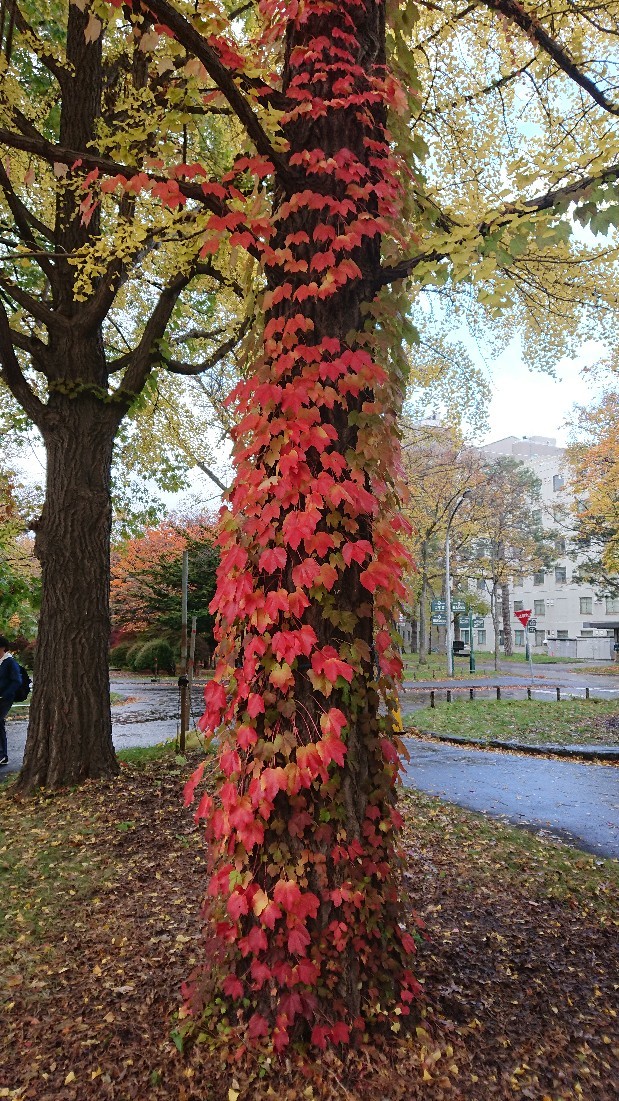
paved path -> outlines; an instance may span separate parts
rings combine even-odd
[[[112,732],[114,745],[117,750],[132,747],[153,745],[175,738],[179,729],[179,694],[176,682],[171,680],[154,683],[140,679],[112,678],[111,691],[128,698],[121,703],[112,707]],[[26,722],[11,717],[7,725],[9,752],[9,767],[1,771],[5,774],[19,771],[23,758],[27,728]],[[197,683],[192,693],[191,726],[204,710],[204,683]]]
[[[430,704],[430,690],[434,688],[436,703],[445,701],[447,689],[451,690],[453,700],[468,698],[468,688],[477,687],[476,698],[482,699],[495,699],[495,688],[498,684],[502,689],[502,698],[522,699],[527,697],[526,686],[532,685],[532,698],[542,700],[556,699],[556,688],[560,687],[562,698],[584,698],[588,686],[592,698],[607,699],[619,699],[619,676],[596,676],[582,673],[578,666],[545,666],[534,665],[534,677],[530,677],[528,665],[515,663],[503,663],[503,668],[497,673],[485,666],[476,673],[462,679],[404,680],[401,701],[401,709],[404,716]]]
[[[590,852],[619,858],[619,767],[539,759],[407,739],[412,757],[406,769],[405,783],[464,806],[501,817],[527,827],[548,829]],[[112,690],[129,698],[113,708],[113,737],[116,748],[151,745],[176,737],[178,726],[178,690],[175,682],[165,681],[158,683],[117,678],[112,681]],[[8,725],[10,766],[8,771],[16,772],[21,766],[27,726],[24,721],[11,721]],[[197,685],[191,702],[194,719],[202,713],[203,685]]]
[[[470,809],[505,818],[518,825],[536,830],[545,829],[587,851],[603,856],[619,858],[619,767],[612,765],[595,765],[470,749],[406,738],[411,760],[407,763],[404,779],[405,786],[419,789]]]

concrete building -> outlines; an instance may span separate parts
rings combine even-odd
[[[544,527],[558,531],[556,564],[550,569],[513,583],[510,592],[514,644],[517,651],[524,651],[526,639],[525,630],[514,615],[514,611],[531,609],[536,631],[529,634],[529,641],[537,652],[548,652],[556,656],[608,659],[615,657],[614,644],[619,642],[619,598],[599,597],[592,586],[579,584],[573,580],[576,564],[569,555],[571,494],[567,485],[569,474],[565,467],[565,449],[556,446],[556,439],[536,436],[521,439],[511,436],[484,446],[481,450],[488,458],[510,456],[522,462],[535,473],[541,482],[540,521]],[[474,644],[477,649],[494,649],[494,636],[492,618],[488,613],[482,626],[479,616],[476,620]],[[460,635],[468,643],[468,630]],[[480,590],[485,583],[479,582]]]

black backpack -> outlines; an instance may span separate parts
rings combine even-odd
[[[21,685],[14,697],[14,702],[24,702],[27,698],[31,689],[31,681],[28,673],[24,666],[18,663],[17,662],[21,677]]]

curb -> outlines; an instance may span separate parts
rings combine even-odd
[[[619,747],[601,746],[592,747],[581,745],[564,746],[551,743],[547,745],[532,745],[512,741],[471,739],[458,735],[441,734],[431,731],[419,730],[419,734],[427,737],[431,740],[475,748],[508,750],[529,755],[538,755],[594,761],[613,762],[619,763]],[[411,730],[404,732],[404,736],[414,736]]]

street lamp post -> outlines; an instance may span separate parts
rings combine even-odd
[[[456,513],[466,499],[471,498],[471,490],[465,490],[461,497],[457,502],[450,515],[447,526],[445,548],[445,582],[446,604],[446,637],[447,659],[447,668],[448,676],[452,677],[454,672],[453,655],[453,642],[451,612],[451,588],[450,565],[450,533],[451,525]]]

